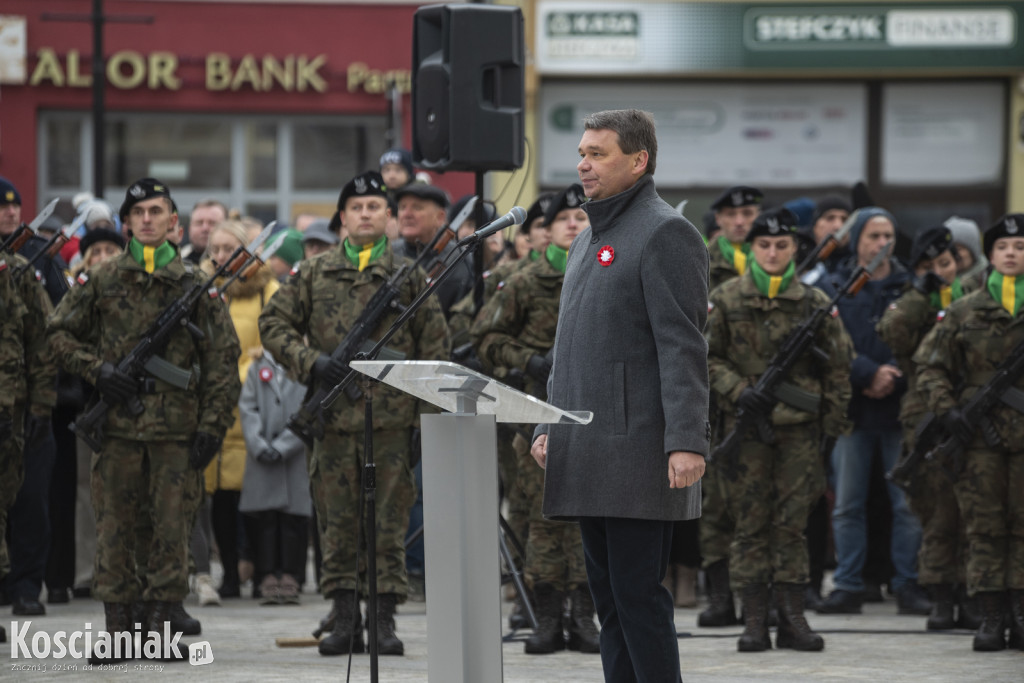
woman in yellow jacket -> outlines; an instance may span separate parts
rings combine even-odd
[[[236,405],[234,412],[234,423],[225,436],[221,450],[205,471],[206,491],[212,502],[212,526],[224,571],[224,577],[219,593],[222,598],[239,596],[240,582],[238,569],[240,524],[238,508],[246,459],[246,448]],[[261,349],[258,327],[258,318],[265,304],[280,286],[269,267],[264,265],[254,276],[245,281],[235,280],[222,295],[227,304],[241,347],[238,368],[240,380],[244,382],[250,365]],[[211,233],[202,268],[211,273],[239,247],[249,242],[253,236],[249,234],[245,225],[241,221],[229,220],[217,225]]]

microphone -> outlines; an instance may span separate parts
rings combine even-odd
[[[493,234],[510,226],[523,223],[526,219],[527,211],[521,207],[515,205],[508,213],[477,230],[473,233],[460,241],[460,244],[469,244],[486,238]]]

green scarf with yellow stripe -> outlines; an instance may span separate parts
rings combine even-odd
[[[152,274],[156,269],[164,267],[173,260],[177,252],[170,242],[165,241],[157,247],[145,246],[133,237],[128,244],[129,252],[135,261],[144,268],[146,272]]]
[[[1021,310],[1021,304],[1024,299],[1024,278],[1016,276],[1003,275],[994,269],[987,281],[987,289],[991,296],[1005,308],[1013,317]]]
[[[732,243],[723,235],[719,235],[717,242],[718,246],[722,254],[734,267],[738,274],[743,275],[746,270],[750,248],[750,243]]]
[[[781,276],[772,276],[762,269],[756,261],[751,260],[750,271],[756,287],[762,294],[770,299],[774,298],[786,290],[794,278],[795,274],[795,265],[791,260],[787,268]]]
[[[381,236],[378,240],[371,244],[360,246],[354,245],[346,238],[344,242],[344,248],[346,256],[353,265],[357,267],[360,272],[364,270],[370,263],[378,259],[385,251],[387,244],[387,236]]]
[[[962,297],[964,292],[959,277],[954,279],[951,285],[944,286],[937,292],[930,293],[930,302],[933,307],[944,310],[949,306],[951,302]]]

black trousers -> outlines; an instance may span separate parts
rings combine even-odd
[[[7,535],[11,565],[6,588],[9,597],[39,599],[45,575],[50,545],[49,490],[56,449],[56,445],[52,430],[47,430],[31,442],[27,434],[24,449],[24,479],[14,504],[9,510]]]
[[[298,581],[300,585],[304,584],[307,555],[309,517],[294,515],[276,511],[260,511],[243,514],[247,536],[252,547],[254,563],[254,580],[257,586],[264,576],[271,574],[279,577],[284,574],[290,575]]]
[[[73,587],[75,578],[76,555],[75,540],[75,520],[77,489],[77,448],[75,436],[68,427],[78,413],[77,407],[58,406],[53,412],[52,423],[56,449],[50,484],[48,505],[51,524],[51,541],[45,576],[45,582],[48,589],[54,591],[66,590]]]
[[[579,520],[590,588],[601,626],[600,647],[605,679],[608,683],[668,683],[681,680],[678,642],[673,620],[674,610],[671,594],[661,585],[671,554],[673,522],[603,517],[584,517]]]
[[[212,496],[212,526],[224,572],[223,574],[222,589],[227,588],[233,592],[238,589],[240,583],[238,574],[240,521],[238,508],[240,497],[240,491],[226,490],[216,490]]]

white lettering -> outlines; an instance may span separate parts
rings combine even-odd
[[[51,649],[50,640],[48,634],[42,631],[40,631],[33,634],[32,643],[32,653],[35,658],[45,658],[49,656]]]
[[[20,657],[29,658],[30,656],[27,644],[25,640],[31,621],[21,624],[14,622],[11,623],[12,636],[11,647],[11,658],[16,659]]]

